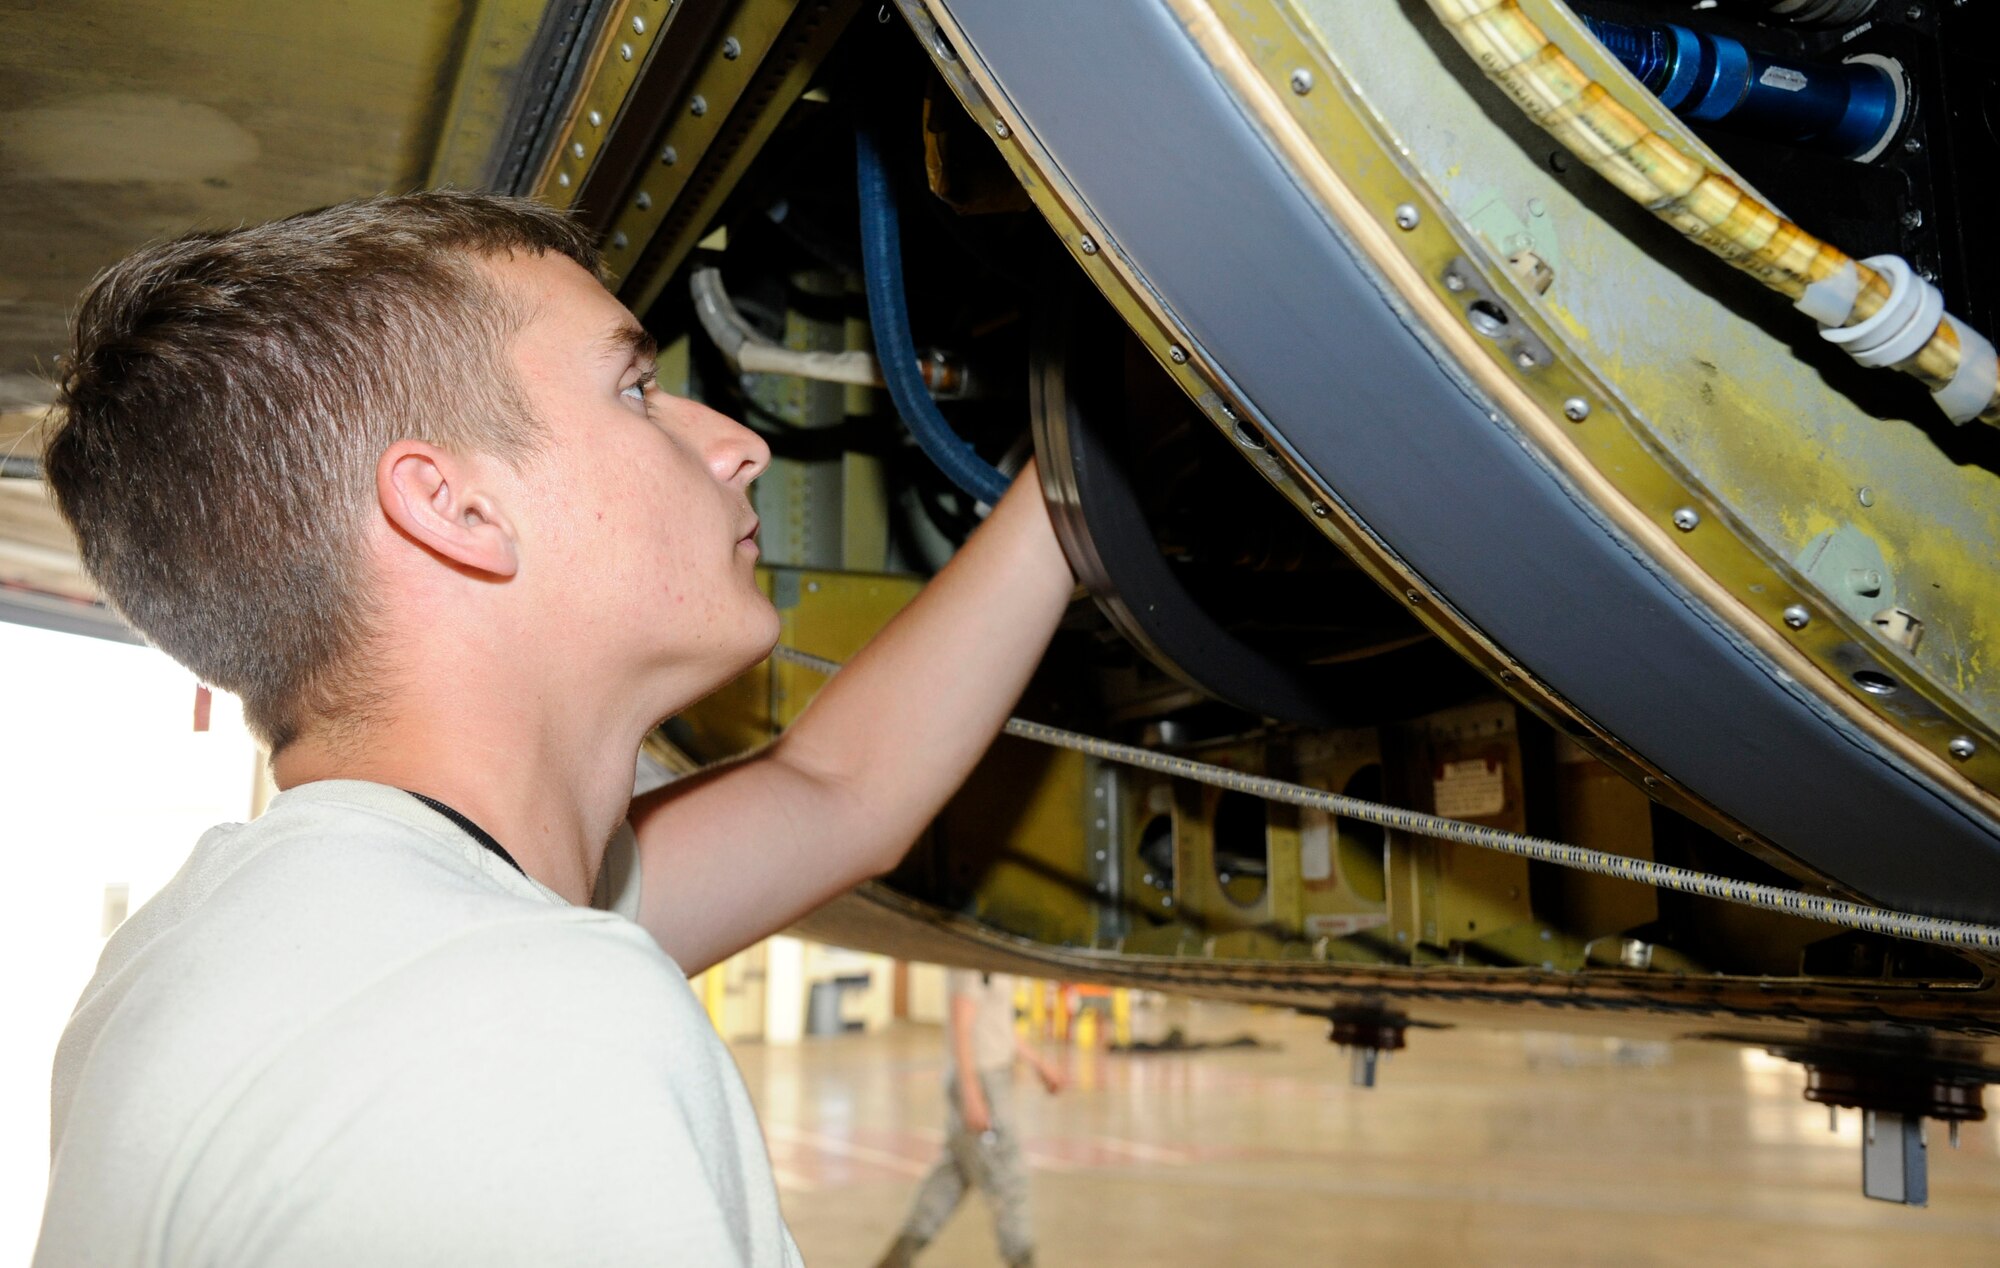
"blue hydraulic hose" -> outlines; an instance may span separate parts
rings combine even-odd
[[[932,399],[917,365],[917,353],[910,327],[904,284],[897,205],[875,136],[865,126],[856,132],[856,148],[861,240],[868,309],[879,367],[893,405],[927,457],[963,492],[989,505],[996,505],[1010,481],[954,432]]]

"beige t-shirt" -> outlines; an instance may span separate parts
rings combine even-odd
[[[973,1035],[974,1061],[981,1072],[1005,1070],[1011,1067],[1015,1054],[1014,979],[1003,974],[989,974],[968,970],[948,970],[947,993],[953,999],[964,997],[973,999],[977,1005]]]
[[[743,1082],[677,966],[627,917],[569,905],[407,794],[378,784],[330,780],[283,793],[257,822],[212,828],[176,877],[112,937],[58,1049],[53,1081],[53,1167],[37,1265],[690,1264],[785,1268],[802,1262],[780,1213],[772,1172]],[[637,878],[629,857],[611,857],[606,871],[632,881],[617,907],[632,909]]]

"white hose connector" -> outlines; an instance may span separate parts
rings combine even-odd
[[[1976,418],[1991,402],[2000,383],[2000,361],[1991,342],[1967,324],[1945,313],[1942,293],[1899,256],[1882,255],[1861,262],[1891,283],[1891,295],[1869,319],[1846,326],[1860,291],[1859,274],[1853,262],[1809,286],[1794,306],[1820,323],[1823,338],[1848,352],[1861,366],[1890,367],[1914,357],[1934,340],[1941,326],[1949,325],[1961,350],[1958,368],[1949,384],[1932,392],[1934,401],[1953,423],[1962,424]]]
[[[1965,323],[1953,320],[1961,351],[1960,363],[1951,381],[1944,387],[1933,391],[1933,400],[1953,423],[1961,425],[1978,417],[1989,406],[2000,387],[2000,357],[1996,357],[1995,347],[1988,339]]]
[[[1822,337],[1847,351],[1860,364],[1871,367],[1891,366],[1913,356],[1931,341],[1944,314],[1944,300],[1937,288],[1916,274],[1909,264],[1899,256],[1886,255],[1868,258],[1862,262],[1892,283],[1890,296],[1880,309],[1866,320],[1851,326],[1830,326],[1821,330]]]

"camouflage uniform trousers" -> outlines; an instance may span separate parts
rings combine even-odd
[[[1009,1265],[1032,1263],[1034,1242],[1028,1202],[1028,1174],[1013,1116],[1013,1093],[1010,1070],[985,1071],[978,1076],[989,1107],[991,1130],[983,1135],[970,1132],[964,1123],[956,1074],[946,1072],[947,1121],[943,1155],[919,1188],[903,1228],[903,1236],[918,1246],[929,1243],[939,1233],[971,1187],[980,1188],[993,1214],[1002,1259]]]

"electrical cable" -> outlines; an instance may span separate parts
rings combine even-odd
[[[2000,927],[1912,914],[1722,877],[1395,807],[1106,740],[1018,718],[1008,718],[1002,732],[1011,736],[1083,753],[1090,756],[1279,803],[1308,808],[1420,836],[1454,842],[1665,889],[1811,919],[1875,934],[1953,946],[2000,950]],[[840,668],[840,663],[779,645],[771,657],[830,676]]]
[[[895,408],[926,455],[958,487],[977,500],[994,506],[1005,492],[1010,482],[955,432],[933,402],[917,365],[917,351],[911,331],[904,284],[899,219],[893,190],[875,135],[865,126],[856,131],[856,160],[862,248],[868,308],[879,368]]]

